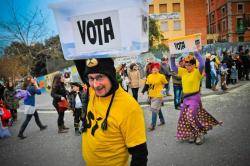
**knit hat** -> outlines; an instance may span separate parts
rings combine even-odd
[[[89,75],[87,74],[100,73],[106,75],[110,80],[112,84],[112,88],[111,90],[106,96],[111,94],[116,90],[118,89],[119,85],[116,79],[116,70],[114,66],[114,62],[112,58],[103,58],[95,59],[97,58],[94,58],[86,60],[86,63],[85,76]]]
[[[84,89],[83,88],[81,84],[77,82],[71,82],[70,84],[71,86],[75,86],[79,87],[80,90]]]

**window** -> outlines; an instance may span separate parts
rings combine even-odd
[[[214,13],[211,13],[210,18],[210,22],[214,22],[215,20],[215,18]]]
[[[149,14],[153,14],[154,12],[154,5],[149,5]]]
[[[173,3],[173,12],[180,12],[180,3]]]
[[[223,20],[222,23],[222,32],[225,32],[227,29],[226,24],[226,20]]]
[[[181,21],[180,20],[176,20],[175,22],[174,20],[174,30],[181,30]]]
[[[244,42],[244,36],[238,36],[238,42]]]
[[[167,4],[160,4],[159,7],[159,12],[162,13],[167,13]]]
[[[244,5],[242,3],[238,3],[237,6],[238,13],[244,13]]]
[[[165,32],[168,31],[168,22],[167,21],[163,21],[162,20],[161,24],[160,28],[161,26],[161,31]]]
[[[237,20],[237,33],[241,34],[245,32],[245,30],[244,21],[242,17],[238,17]]]
[[[221,8],[221,13],[222,17],[226,15],[226,10],[225,6]]]

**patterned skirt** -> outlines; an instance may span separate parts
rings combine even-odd
[[[176,134],[177,139],[182,140],[186,140],[190,138],[196,138],[202,134],[206,134],[208,130],[211,130],[213,126],[217,125],[221,125],[219,124],[223,123],[218,121],[204,109],[201,104],[201,100],[200,93],[184,98],[183,103],[182,105],[177,127],[177,136]]]

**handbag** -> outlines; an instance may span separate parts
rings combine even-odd
[[[62,100],[58,102],[58,105],[59,111],[66,111],[69,107],[69,102],[65,99],[66,100]]]
[[[2,114],[1,117],[2,121],[3,121],[7,120],[11,118],[11,112],[6,108],[5,107],[1,107],[0,109],[2,110]]]

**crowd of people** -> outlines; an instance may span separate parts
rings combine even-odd
[[[238,50],[238,54],[224,51],[221,56],[215,55],[217,54],[212,54],[210,53],[206,54],[205,67],[206,84],[206,88],[216,91],[218,90],[218,85],[219,79],[221,84],[220,86],[222,90],[227,90],[227,86],[230,84],[235,84],[239,81],[245,80],[249,80],[250,60],[249,50],[247,49],[244,51],[242,46],[240,46]]]
[[[83,147],[82,146],[83,157],[87,164],[92,165],[98,163],[110,163],[107,165],[120,165],[128,162],[128,154],[132,154],[131,165],[146,165],[148,152],[146,141],[146,133],[143,111],[138,102],[139,94],[147,93],[150,110],[152,113],[152,121],[147,130],[151,132],[156,129],[157,115],[160,120],[159,126],[165,125],[165,118],[163,115],[163,98],[170,95],[170,81],[172,77],[174,96],[174,106],[176,110],[180,110],[177,127],[176,138],[179,140],[187,140],[198,145],[204,144],[204,135],[214,126],[223,124],[217,120],[203,107],[201,100],[201,89],[203,77],[206,77],[206,87],[216,91],[218,82],[221,82],[221,90],[227,90],[227,84],[234,84],[240,80],[249,80],[249,51],[240,47],[238,55],[233,55],[227,52],[223,52],[223,58],[212,54],[206,54],[205,61],[202,57],[199,51],[192,53],[176,62],[176,55],[171,55],[169,64],[169,58],[163,57],[160,63],[150,60],[145,67],[145,83],[141,92],[139,92],[142,76],[139,65],[135,63],[130,64],[128,68],[126,64],[119,65],[115,69],[114,62],[111,58],[80,60],[77,66],[80,77],[87,81],[84,84],[70,81],[70,75],[60,73],[55,75],[51,87],[51,95],[53,99],[53,105],[58,114],[57,125],[59,134],[68,132],[69,128],[65,126],[64,119],[65,110],[72,110],[74,118],[72,123],[75,129],[75,135],[78,136],[82,135]],[[14,82],[8,81],[5,85],[0,87],[1,93],[0,114],[1,118],[0,129],[0,133],[4,133],[4,126],[12,126],[17,120],[17,109],[19,106],[19,100],[24,100],[25,111],[26,117],[20,128],[18,136],[21,140],[25,138],[24,132],[33,115],[37,126],[42,130],[48,127],[41,122],[35,106],[35,96],[41,94],[35,78],[29,76],[25,78],[21,91],[15,90]],[[10,117],[3,119],[3,111],[9,110]],[[132,95],[126,93],[131,89]],[[114,157],[117,159],[109,160]]]

